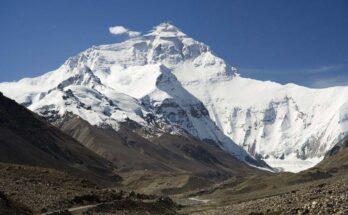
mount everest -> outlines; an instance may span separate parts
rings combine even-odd
[[[26,78],[16,82],[0,83],[0,92],[48,119],[53,125],[63,119],[66,114],[71,113],[98,127],[118,130],[122,122],[130,121],[135,122],[145,128],[146,132],[142,134],[146,139],[166,133],[190,135],[209,144],[214,144],[244,161],[249,162],[251,157],[263,159],[272,167],[295,172],[311,167],[318,163],[331,148],[348,133],[348,87],[335,87],[324,89],[312,89],[292,84],[283,85],[267,81],[259,81],[242,77],[238,74],[236,69],[217,56],[208,46],[191,38],[171,24],[164,23],[157,26],[147,34],[131,38],[121,43],[106,45],[94,46],[69,59],[58,69],[35,78]]]

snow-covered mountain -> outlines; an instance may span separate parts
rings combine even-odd
[[[217,145],[243,160],[247,160],[249,154],[262,158],[272,166],[291,171],[297,171],[311,166],[320,161],[328,150],[348,132],[348,88],[338,87],[323,89],[310,89],[292,84],[282,85],[276,83],[259,81],[241,77],[235,68],[230,66],[222,59],[216,56],[208,46],[189,37],[171,24],[164,23],[157,26],[147,34],[132,38],[117,44],[95,46],[69,59],[58,69],[36,78],[28,78],[15,82],[0,84],[0,91],[36,112],[46,117],[53,123],[62,119],[65,114],[69,112],[79,116],[93,125],[118,129],[120,122],[133,121],[148,129],[145,136],[158,135],[167,132],[178,134],[189,134],[208,143]]]

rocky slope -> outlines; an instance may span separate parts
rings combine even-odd
[[[157,26],[147,34],[138,36],[117,44],[94,46],[69,59],[58,69],[36,78],[23,79],[17,82],[5,83],[0,84],[0,91],[55,123],[69,111],[92,124],[101,127],[110,127],[117,131],[120,127],[120,123],[131,120],[147,129],[146,138],[160,135],[164,133],[179,134],[189,134],[205,142],[216,145],[244,161],[249,160],[253,156],[262,158],[274,167],[292,171],[297,171],[313,166],[323,158],[326,152],[346,134],[348,129],[347,110],[348,87],[337,87],[325,89],[310,89],[292,84],[282,85],[276,83],[259,81],[241,77],[236,70],[219,57],[206,45],[191,38],[171,24],[164,23]]]
[[[195,214],[241,214],[308,214],[348,214],[347,194],[348,190],[347,178],[348,179],[348,167],[347,162],[348,158],[347,149],[347,136],[329,151],[323,160],[313,168],[295,174],[291,173],[282,173],[265,176],[255,176],[240,178],[232,178],[210,188],[189,194],[197,199],[207,200],[188,207],[190,213]]]
[[[124,215],[147,214],[161,214],[174,215],[177,205],[170,199],[162,196],[146,195],[132,192],[128,192],[113,188],[103,188],[85,179],[77,178],[60,171],[46,168],[0,163],[0,214],[5,215],[11,215],[16,214],[20,215],[43,214],[63,214],[67,215],[78,214],[120,214]]]
[[[213,180],[220,180],[225,179],[233,175],[243,176],[251,174],[262,174],[262,171],[249,166],[235,158],[215,145],[206,144],[199,140],[189,135],[184,136],[171,134],[163,134],[160,136],[155,136],[147,139],[143,137],[146,132],[142,126],[133,122],[128,122],[120,123],[118,131],[110,128],[101,128],[91,125],[79,117],[75,116],[71,116],[58,125],[62,130],[76,139],[88,148],[113,163],[118,167],[118,171],[124,172],[142,170],[162,172],[181,173],[191,174]]]
[[[30,209],[26,207],[21,204],[14,201],[8,198],[4,193],[0,191],[0,214],[6,215],[15,214],[28,215],[32,214]]]
[[[198,215],[226,215],[230,214],[247,215],[266,215],[277,214],[282,215],[303,214],[301,215],[332,214],[342,215],[348,213],[348,206],[347,202],[348,198],[347,191],[348,193],[348,186],[346,182],[347,178],[343,178],[332,182],[326,182],[308,186],[298,190],[296,189],[290,191],[283,194],[254,200],[244,201],[215,209],[198,212],[191,214]]]

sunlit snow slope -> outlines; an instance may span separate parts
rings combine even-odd
[[[325,89],[310,89],[292,84],[282,85],[276,83],[259,81],[241,77],[236,70],[214,54],[208,46],[192,39],[171,24],[164,23],[155,27],[150,33],[116,44],[95,46],[69,59],[58,69],[36,78],[23,79],[17,82],[5,83],[0,84],[0,91],[36,112],[48,118],[53,122],[60,119],[66,112],[71,112],[86,120],[93,125],[111,127],[117,130],[120,122],[132,120],[152,131],[152,135],[158,135],[162,132],[180,133],[185,132],[209,143],[215,143],[225,150],[244,160],[248,155],[240,146],[256,157],[262,158],[272,166],[290,171],[298,171],[315,165],[332,146],[348,132],[348,87],[337,87]]]

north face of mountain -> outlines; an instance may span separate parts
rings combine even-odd
[[[166,133],[178,135],[188,134],[203,141],[217,146],[244,161],[257,157],[263,159],[272,166],[283,170],[298,171],[311,167],[323,159],[325,153],[347,134],[348,129],[347,110],[348,87],[336,87],[325,89],[311,89],[291,84],[283,85],[267,81],[259,81],[241,77],[236,69],[217,56],[208,46],[191,38],[176,27],[166,22],[157,26],[147,34],[128,39],[122,43],[94,46],[69,59],[58,69],[36,78],[29,78],[14,82],[0,84],[0,88],[5,94],[37,113],[49,119],[53,123],[60,120],[66,113],[70,112],[80,117],[91,124],[104,128],[110,127],[117,131],[122,123],[131,120],[147,129],[146,139]]]

